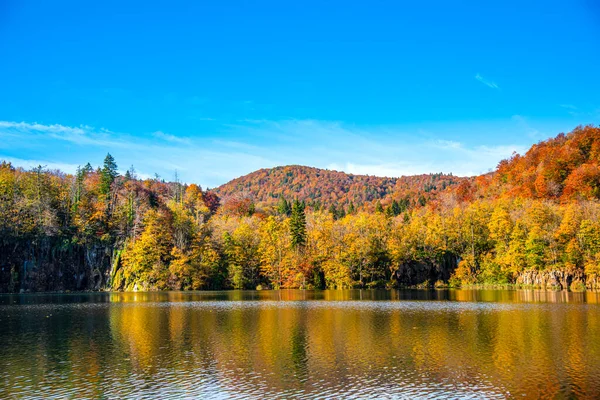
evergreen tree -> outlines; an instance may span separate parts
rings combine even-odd
[[[301,203],[297,200],[295,200],[292,207],[290,224],[291,240],[292,246],[296,248],[304,246],[306,243],[306,219],[305,215],[304,208]]]
[[[117,169],[117,165],[113,157],[108,153],[104,160],[104,165],[100,173],[100,187],[99,189],[100,193],[108,197],[112,184],[118,175]]]
[[[377,213],[383,213],[384,211],[380,201],[378,200],[376,204],[376,205],[375,209]]]
[[[348,215],[349,213],[351,215],[355,213],[355,209],[354,205],[352,201],[350,201],[348,209]]]
[[[84,166],[84,168],[82,170],[83,173],[86,174],[93,172],[93,168],[89,162]]]
[[[395,200],[394,199],[391,205],[391,209],[393,216],[398,216],[401,212],[402,211],[400,206],[398,202]]]
[[[402,212],[406,211],[409,207],[410,203],[410,200],[408,196],[400,200],[399,204],[401,212]]]
[[[317,212],[320,211],[321,207],[321,202],[319,201],[314,201],[312,206],[313,210],[313,211]]]
[[[385,213],[387,217],[393,217],[394,215],[392,206],[391,204],[385,208]]]
[[[338,215],[337,209],[335,205],[336,204],[331,204],[328,211],[331,213],[335,221],[336,219],[337,221]]]
[[[277,209],[279,214],[283,216],[290,216],[291,212],[290,204],[287,201],[283,196],[281,196],[278,205]]]

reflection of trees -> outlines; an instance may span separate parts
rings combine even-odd
[[[2,384],[23,385],[24,374],[31,380],[30,385],[44,386],[50,395],[70,387],[83,398],[109,393],[125,397],[140,394],[139,390],[165,390],[174,388],[194,396],[210,390],[267,397],[275,393],[315,395],[352,392],[357,395],[387,395],[403,390],[453,390],[457,393],[480,391],[484,395],[537,397],[540,393],[550,396],[560,391],[560,396],[599,396],[600,344],[600,316],[596,305],[518,303],[523,299],[536,302],[542,294],[535,292],[512,293],[512,302],[499,304],[479,303],[438,303],[268,302],[187,302],[194,295],[166,294],[134,294],[141,303],[120,293],[111,305],[97,306],[92,311],[75,307],[50,323],[33,312],[0,328],[5,342],[1,350],[0,368],[10,359],[11,367],[2,369]],[[444,295],[469,301],[482,294],[455,291]],[[349,293],[332,292],[325,294],[335,301],[347,297]],[[40,331],[39,335],[5,335],[24,331]],[[295,292],[282,292],[277,295],[294,301]]]

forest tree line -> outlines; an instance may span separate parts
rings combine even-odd
[[[586,127],[534,146],[528,153],[500,163],[498,170],[446,188],[430,198],[404,196],[362,203],[349,202],[317,206],[303,199],[280,197],[275,205],[261,204],[245,193],[223,199],[197,185],[153,179],[138,179],[133,167],[121,174],[114,159],[108,154],[101,168],[85,165],[73,175],[38,167],[27,171],[4,162],[0,166],[0,287],[1,291],[106,289],[121,290],[185,290],[208,289],[396,287],[409,284],[434,285],[499,284],[518,283],[523,273],[563,271],[572,275],[567,284],[573,288],[596,288],[600,271],[600,175],[597,168],[600,152],[599,128]]]

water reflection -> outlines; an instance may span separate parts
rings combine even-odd
[[[600,397],[600,311],[597,294],[532,291],[289,291],[274,292],[118,293],[61,295],[0,296],[0,397],[141,397],[251,397],[260,398],[428,396],[473,397]]]
[[[435,301],[483,302],[522,303],[589,303],[596,304],[600,303],[600,292],[594,291],[581,292],[559,291],[552,291],[533,289],[505,290],[471,289],[404,290],[290,290],[268,291],[211,291],[189,292],[142,292],[80,293],[66,294],[62,293],[6,294],[0,294],[0,305],[19,304],[48,304],[122,302],[130,303],[149,302],[169,302],[222,300],[233,301],[258,301],[262,300],[279,301],[293,301],[316,300],[330,301],[369,300],[400,301],[412,300]]]

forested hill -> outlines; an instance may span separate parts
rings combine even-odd
[[[225,203],[231,198],[248,197],[259,205],[264,206],[276,204],[281,197],[303,201],[313,208],[327,208],[332,205],[347,208],[351,203],[357,207],[366,206],[367,209],[375,207],[375,201],[380,200],[384,205],[394,200],[400,201],[406,199],[414,204],[419,202],[423,205],[447,188],[456,185],[465,179],[448,174],[427,174],[394,178],[348,174],[343,172],[296,165],[259,170],[231,181],[214,190]]]
[[[504,198],[539,199],[556,201],[564,203],[574,200],[600,199],[600,128],[589,125],[578,127],[568,134],[561,133],[555,137],[535,144],[523,155],[515,154],[509,159],[501,161],[494,173],[477,177],[463,182],[454,189],[461,200],[471,201],[478,198],[487,198],[491,199]]]
[[[568,134],[562,133],[553,138],[535,144],[523,155],[515,154],[510,159],[502,160],[494,172],[470,178],[457,177],[450,174],[427,174],[394,178],[349,174],[342,172],[295,165],[259,170],[233,180],[213,190],[226,205],[229,200],[248,199],[262,207],[276,204],[280,197],[304,201],[312,208],[327,208],[332,205],[347,208],[351,202],[356,207],[372,211],[378,199],[385,206],[394,201],[408,201],[411,205],[420,206],[436,200],[439,194],[446,190],[456,195],[460,201],[469,201],[485,198],[494,199],[504,197],[512,197],[568,201],[574,199],[600,198],[600,128],[589,125],[578,127]]]

